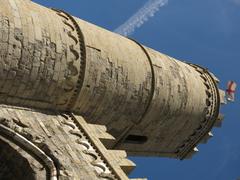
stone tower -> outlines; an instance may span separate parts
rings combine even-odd
[[[127,159],[127,155],[140,156],[157,156],[182,159],[189,158],[197,151],[197,143],[204,142],[212,135],[210,131],[212,127],[221,123],[222,117],[219,113],[220,105],[224,100],[224,92],[218,89],[217,84],[219,80],[206,69],[194,64],[182,62],[144,46],[134,40],[118,35],[72,16],[64,11],[46,8],[27,0],[0,0],[0,179],[19,180],[40,180],[45,179],[58,180],[89,180],[108,179],[128,180],[127,176],[136,165]]]

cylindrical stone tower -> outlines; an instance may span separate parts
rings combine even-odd
[[[164,156],[182,159],[190,155],[200,141],[211,135],[210,130],[219,119],[219,110],[221,101],[217,78],[206,69],[194,64],[182,62],[144,46],[134,40],[116,34],[74,17],[63,11],[46,8],[26,0],[0,0],[0,104],[11,105],[59,113],[68,112],[83,116],[88,123],[105,125],[109,133],[116,138],[117,141],[105,143],[110,148],[126,150],[128,154],[133,155]]]

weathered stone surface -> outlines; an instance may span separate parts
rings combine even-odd
[[[35,171],[38,179],[44,176],[61,179],[127,179],[126,173],[130,172],[135,165],[126,159],[126,154],[131,155],[163,156],[183,159],[190,156],[199,142],[205,142],[213,125],[220,125],[219,108],[224,99],[224,92],[218,90],[217,84],[219,80],[206,69],[190,63],[182,62],[144,46],[135,41],[113,33],[74,17],[63,11],[46,8],[26,0],[0,0],[0,105],[1,128],[0,135],[2,143],[1,147],[8,149],[20,159],[29,170],[29,178]],[[13,140],[7,139],[2,133],[4,132],[14,135]],[[36,161],[29,153],[29,148],[34,150],[35,156],[39,156]],[[10,177],[9,167],[7,163],[3,174]],[[40,173],[39,167],[37,163],[46,168]],[[25,154],[20,148],[27,148]],[[15,144],[17,140],[21,144]],[[39,158],[43,161],[38,163]]]
[[[62,114],[50,113],[46,111],[40,112],[22,108],[1,106],[0,109],[0,144],[1,148],[0,153],[1,162],[0,179],[17,179],[17,177],[22,177],[21,180],[26,174],[26,179],[32,180],[35,179],[44,179],[51,174],[48,166],[39,155],[37,151],[31,143],[41,150],[49,160],[47,161],[52,161],[54,165],[53,169],[56,169],[56,178],[64,180],[71,179],[84,179],[88,180],[95,179],[107,179],[111,180],[120,179],[128,179],[126,175],[135,167],[135,164],[126,159],[126,153],[123,151],[111,151],[106,149],[95,132],[101,131],[101,134],[106,134],[108,133],[103,131],[105,127],[99,128],[99,125],[90,125],[80,116],[76,116],[72,114]],[[18,136],[26,139],[26,143],[22,143],[21,139],[17,138]],[[111,135],[105,135],[105,137],[109,137]]]

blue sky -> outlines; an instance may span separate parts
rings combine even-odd
[[[181,60],[185,60],[194,63],[207,67],[221,79],[220,87],[224,89],[228,80],[235,80],[239,85],[240,47],[240,0],[169,0],[168,5],[161,8],[158,13],[130,36],[145,45]],[[149,180],[236,180],[240,175],[240,118],[240,107],[237,94],[236,102],[223,107],[221,111],[225,114],[225,119],[222,127],[213,130],[214,137],[206,144],[198,146],[200,151],[192,160],[181,161],[164,158],[131,158],[137,165],[137,167],[130,177],[148,177]],[[48,7],[53,7],[63,9],[80,18],[110,30],[113,30],[123,23],[142,6],[148,1],[146,0],[106,0],[102,1],[96,0],[33,0]]]

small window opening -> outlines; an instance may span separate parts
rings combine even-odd
[[[134,135],[128,135],[124,141],[124,143],[140,144],[141,144],[145,143],[148,139],[146,136]]]

